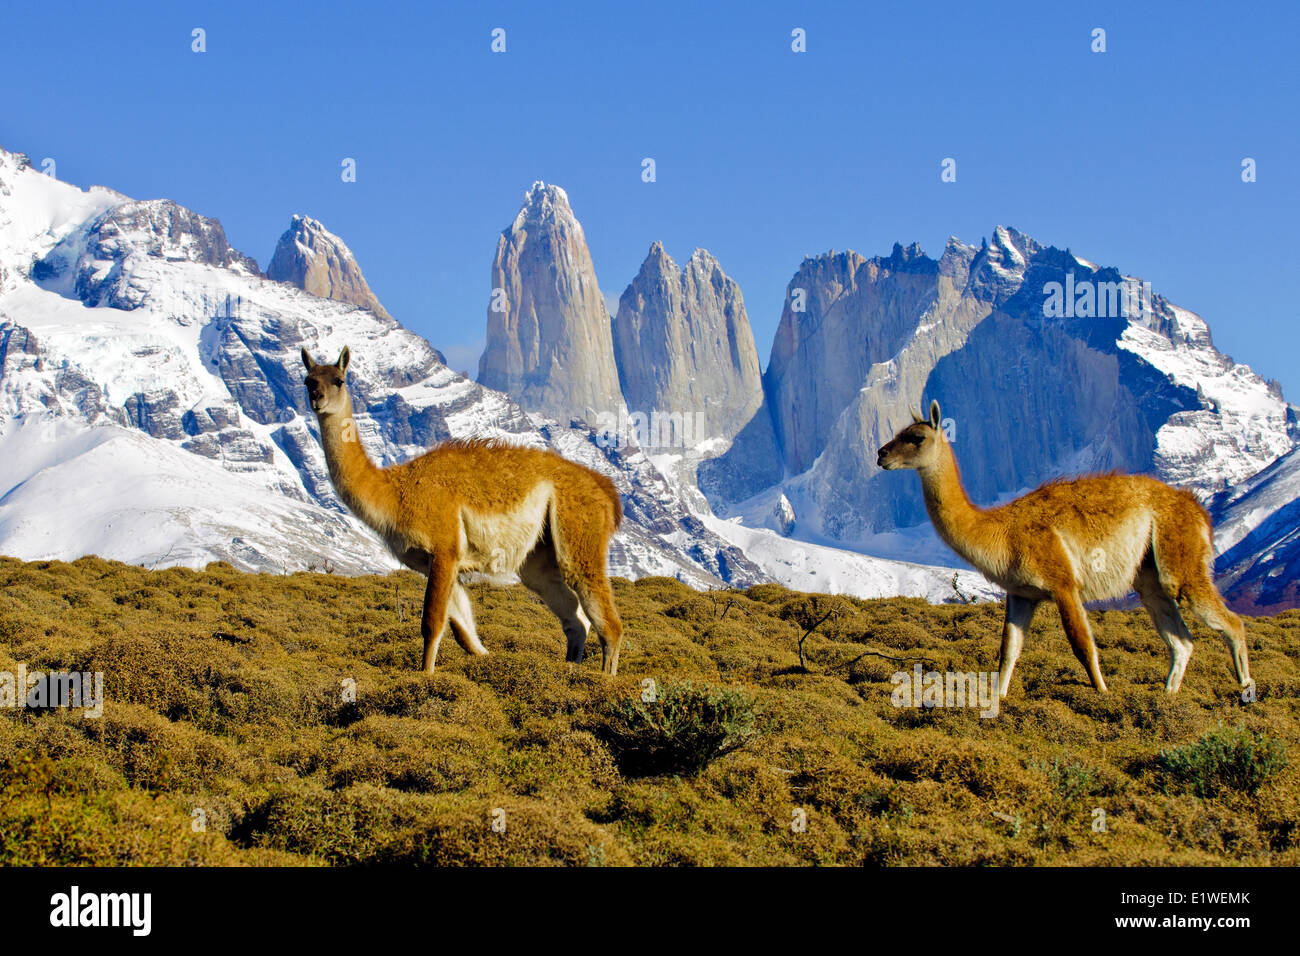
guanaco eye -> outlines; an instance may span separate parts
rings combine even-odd
[[[923,436],[915,435],[906,435],[905,439],[910,445],[918,446],[922,444],[924,440]]]
[[[344,383],[342,378],[335,378],[333,384],[337,387],[342,387]]]

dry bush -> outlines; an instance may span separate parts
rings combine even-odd
[[[581,669],[563,662],[564,638],[553,616],[524,588],[470,585],[488,658],[471,658],[446,639],[436,676],[419,675],[419,576],[248,575],[225,565],[154,572],[101,559],[26,563],[0,557],[0,669],[103,670],[107,702],[99,721],[72,711],[0,710],[0,864],[654,864],[1165,865],[1300,864],[1300,768],[1275,756],[1300,738],[1300,611],[1246,621],[1258,702],[1241,703],[1221,641],[1194,624],[1197,647],[1178,697],[1163,694],[1166,652],[1144,613],[1109,610],[1092,615],[1110,695],[1095,694],[1073,657],[1053,609],[1040,610],[1001,712],[989,719],[968,708],[899,708],[891,703],[892,675],[921,660],[927,670],[993,670],[997,665],[1002,610],[994,605],[931,605],[919,599],[834,600],[838,612],[805,638],[806,673],[798,668],[799,610],[833,603],[770,583],[740,591],[697,592],[670,577],[613,582],[627,630],[618,679],[600,676],[596,638]],[[636,709],[645,681],[702,688],[675,724]],[[750,713],[762,714],[762,731],[736,750],[713,732],[746,724]],[[659,750],[648,764],[628,756],[648,740]],[[1091,827],[1097,809],[1105,811],[1105,833]],[[710,695],[735,707],[705,707]]]

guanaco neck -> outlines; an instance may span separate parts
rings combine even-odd
[[[350,394],[345,393],[345,407],[338,413],[318,415],[323,449],[332,482],[341,499],[360,519],[380,533],[390,530],[396,503],[396,493],[391,473],[373,463],[363,448],[355,419]]]
[[[972,503],[961,481],[959,469],[951,447],[946,440],[941,440],[935,463],[919,469],[926,506],[934,528],[941,538],[964,559],[986,575],[997,576],[1004,572],[1011,562],[1003,526],[998,520]]]

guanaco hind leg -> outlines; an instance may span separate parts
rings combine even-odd
[[[579,665],[584,657],[590,622],[584,614],[577,594],[565,582],[555,557],[553,547],[547,542],[543,542],[528,555],[519,571],[521,581],[531,590],[538,595],[559,620],[566,637],[566,660]]]
[[[1153,566],[1147,566],[1141,570],[1135,579],[1134,586],[1157,631],[1169,648],[1170,664],[1165,686],[1167,692],[1173,694],[1178,691],[1193,650],[1192,640],[1175,602],[1164,590],[1160,583],[1158,574]]]
[[[1251,684],[1244,625],[1239,616],[1227,608],[1214,584],[1211,572],[1213,560],[1212,531],[1203,509],[1188,499],[1178,499],[1180,510],[1174,520],[1157,526],[1154,547],[1154,560],[1165,594],[1187,600],[1193,612],[1209,627],[1219,632],[1229,650],[1236,678],[1243,690]],[[1181,631],[1191,640],[1184,624]]]
[[[593,576],[592,580],[578,582],[576,589],[583,608],[595,627],[600,638],[602,650],[602,670],[613,677],[617,672],[619,653],[623,631],[623,625],[618,614],[608,579],[602,574],[598,579]]]
[[[582,609],[599,636],[602,649],[602,670],[611,676],[616,675],[623,628],[606,573],[606,555],[613,526],[598,529],[592,526],[590,516],[562,500],[557,503],[556,514],[555,557],[566,584],[576,593]]]
[[[1188,583],[1185,589],[1192,610],[1210,627],[1220,633],[1230,653],[1236,678],[1243,689],[1251,684],[1244,624],[1239,616],[1227,608],[1207,572],[1200,581]]]

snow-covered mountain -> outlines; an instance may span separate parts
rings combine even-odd
[[[1213,501],[1212,509],[1216,516],[1216,548],[1220,551],[1215,570],[1229,598],[1239,610],[1266,613],[1291,607],[1300,607],[1300,448],[1279,459],[1258,474],[1222,493]]]
[[[923,399],[938,398],[972,499],[985,505],[1008,499],[1054,477],[1092,471],[1146,472],[1193,491],[1206,503],[1225,488],[1236,487],[1296,447],[1296,416],[1278,387],[1216,350],[1205,320],[1157,295],[1141,280],[1038,242],[1012,229],[1000,227],[978,249],[952,238],[938,261],[912,246],[870,260],[850,251],[806,259],[788,285],[785,308],[764,380],[768,418],[759,414],[726,454],[699,467],[700,485],[718,514],[769,526],[777,513],[793,538],[915,560],[942,562],[952,558],[930,529],[917,482],[875,468],[875,450],[907,423]]]
[[[148,564],[203,564],[216,558],[261,571],[328,566],[345,572],[395,568],[382,543],[342,508],[332,489],[301,384],[299,346],[332,357],[349,343],[355,356],[350,377],[364,443],[377,461],[400,461],[447,437],[492,436],[542,446],[557,426],[528,417],[514,402],[449,370],[432,347],[385,315],[266,279],[252,261],[229,247],[219,223],[166,201],[136,202],[106,189],[79,190],[31,170],[20,155],[0,153],[0,258],[5,274],[0,305],[0,551],[21,556],[72,558],[88,552]],[[579,433],[635,505],[611,557],[615,574],[674,574],[698,584],[766,578],[735,547],[707,530],[671,495],[642,493],[658,479],[650,462],[624,460],[615,468],[583,431]],[[356,281],[334,288],[349,295],[367,287],[345,246],[312,220],[297,218],[279,245],[279,259],[289,245],[321,256]],[[309,285],[315,272],[305,267],[287,276]]]
[[[1059,474],[1110,468],[1149,472],[1199,493],[1218,518],[1219,569],[1232,599],[1246,609],[1297,604],[1297,416],[1275,387],[1215,349],[1205,322],[1128,277],[1000,226],[979,248],[952,239],[937,261],[913,245],[870,260],[851,251],[806,259],[792,278],[768,367],[760,379],[741,290],[702,249],[679,268],[658,243],[623,296],[616,321],[605,306],[580,226],[562,189],[536,183],[498,243],[480,384],[448,369],[437,350],[385,313],[344,242],[315,220],[295,215],[264,275],[255,261],[230,246],[219,222],[166,200],[136,201],[101,186],[81,190],[32,170],[25,157],[0,150],[0,552],[28,558],[71,558],[92,553],[155,566],[226,560],[244,568],[278,571],[317,566],[358,573],[397,566],[380,541],[348,513],[333,492],[301,384],[300,345],[325,358],[352,347],[351,382],[363,443],[379,462],[401,461],[448,437],[487,436],[552,448],[611,475],[623,495],[627,521],[610,549],[613,574],[670,574],[701,587],[775,579],[795,587],[873,596],[916,594],[940,601],[995,597],[997,591],[958,563],[929,530],[914,479],[879,473],[873,455],[924,399],[939,398],[973,498],[998,502]],[[657,411],[697,417],[690,448],[665,447],[621,426],[615,441],[593,416]]]
[[[624,497],[627,520],[611,547],[611,573],[626,575],[670,574],[699,586],[767,580],[782,562],[749,558],[736,534],[721,534],[700,514],[698,493],[689,499],[635,443],[610,448],[585,422],[553,421],[449,369],[434,348],[383,312],[346,245],[313,219],[294,217],[266,274],[228,243],[220,223],[166,200],[136,201],[103,187],[81,190],[33,170],[24,156],[0,150],[0,553],[31,559],[71,559],[90,553],[152,566],[189,565],[224,559],[242,568],[277,572],[312,567],[349,573],[386,570],[397,566],[380,541],[345,510],[332,490],[301,381],[299,346],[331,359],[347,343],[354,354],[349,376],[363,441],[372,457],[386,463],[405,459],[448,437],[489,436],[556,449],[612,476]],[[844,586],[859,594],[913,593],[953,599],[952,572],[867,560]],[[963,590],[980,594],[981,581],[971,576]]]
[[[613,338],[627,407],[660,406],[707,424],[694,454],[662,448],[655,458],[660,470],[707,523],[780,578],[794,580],[790,556],[830,555],[841,569],[854,565],[848,551],[939,564],[957,561],[930,529],[917,480],[877,469],[874,455],[929,398],[939,398],[972,498],[988,504],[1004,501],[1059,475],[1112,470],[1149,473],[1196,493],[1207,504],[1224,489],[1237,488],[1295,448],[1300,429],[1279,388],[1215,349],[1206,321],[1155,293],[1146,282],[999,226],[977,247],[951,238],[938,260],[897,243],[889,256],[868,258],[851,251],[806,258],[790,281],[767,368],[757,388],[744,354],[749,331],[739,288],[702,249],[681,270],[657,242],[620,302]],[[1273,500],[1284,483],[1270,483],[1223,520],[1249,527],[1233,540],[1221,533],[1221,547],[1237,546],[1232,567],[1259,556],[1250,550],[1266,529],[1294,529],[1295,520]],[[542,275],[564,276],[568,253],[534,269]],[[1245,607],[1254,599],[1237,576],[1229,596]],[[582,238],[575,221],[565,234]]]

